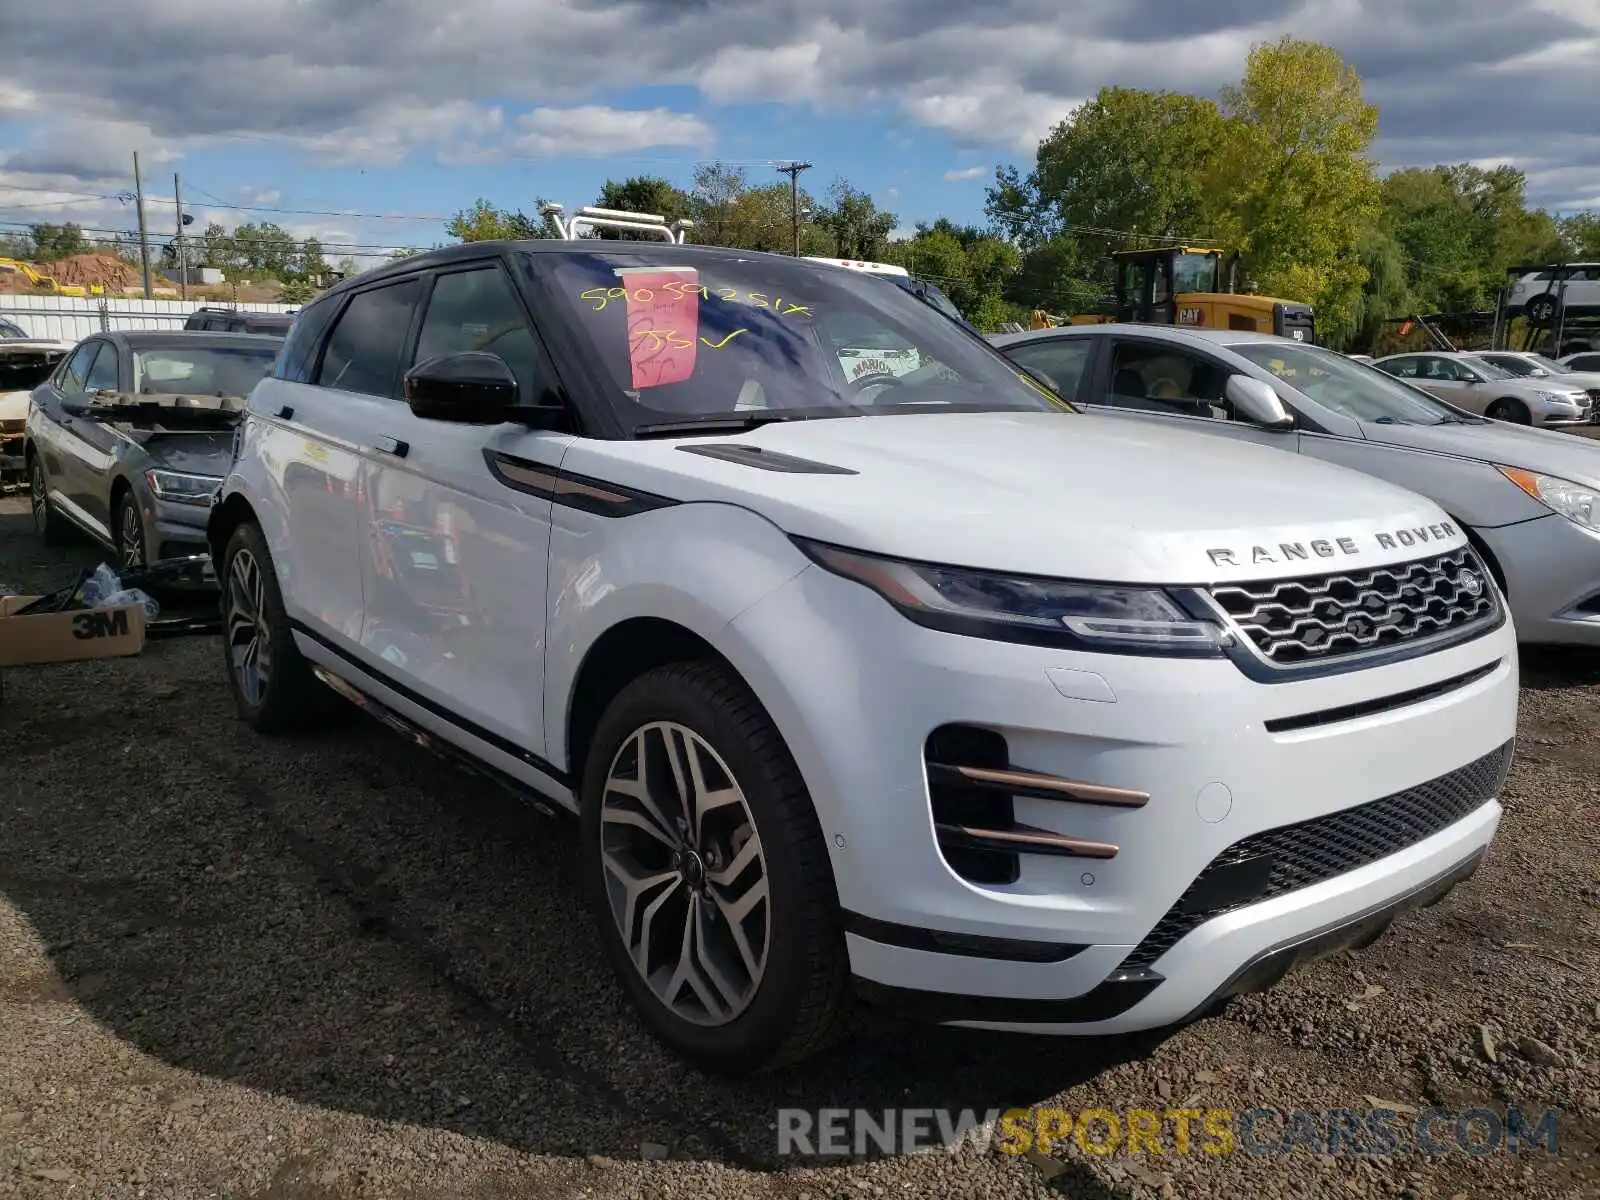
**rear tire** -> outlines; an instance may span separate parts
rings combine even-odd
[[[57,547],[69,544],[72,538],[72,531],[56,511],[48,496],[48,487],[42,458],[36,452],[28,461],[28,473],[30,504],[36,533],[47,546]]]
[[[325,726],[331,717],[349,709],[340,696],[318,680],[295,643],[270,554],[260,528],[251,521],[238,525],[229,538],[218,573],[223,623],[222,649],[230,688],[241,719],[258,732],[271,735]]]
[[[612,701],[593,737],[582,780],[581,835],[584,882],[607,955],[648,1028],[677,1054],[714,1073],[739,1077],[769,1071],[817,1053],[836,1040],[849,1007],[848,970],[826,843],[802,778],[771,719],[744,683],[723,665],[706,662],[665,665],[634,680]]]
[[[1520,401],[1512,398],[1501,398],[1490,404],[1485,412],[1487,418],[1525,425],[1531,425],[1531,415],[1527,406]]]

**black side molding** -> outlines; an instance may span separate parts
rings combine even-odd
[[[887,922],[845,911],[842,915],[846,932],[877,943],[928,952],[1002,961],[1049,963],[1066,961],[1087,949],[1087,944],[1057,943],[939,931]]]
[[[758,446],[737,444],[678,446],[679,451],[775,472],[844,475],[859,475],[858,471],[772,451]]]
[[[678,501],[609,482],[565,472],[486,448],[483,453],[490,472],[499,482],[513,489],[557,504],[604,517],[620,518],[675,505]]]

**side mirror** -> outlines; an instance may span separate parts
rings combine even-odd
[[[499,424],[509,419],[508,411],[518,404],[519,388],[514,374],[500,356],[480,351],[464,351],[438,355],[415,365],[406,374],[403,381],[404,395],[413,413],[421,418],[471,424]]]
[[[1227,381],[1226,396],[1237,411],[1253,423],[1267,428],[1286,429],[1293,426],[1294,418],[1272,387],[1260,380],[1241,374],[1234,374]]]

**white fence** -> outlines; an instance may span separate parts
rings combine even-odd
[[[182,301],[113,297],[70,297],[22,294],[0,294],[0,318],[11,321],[33,337],[55,338],[68,342],[75,342],[96,332],[141,329],[181,329],[188,315],[200,307],[227,307],[244,311],[282,313],[294,311],[297,306],[272,303],[219,304],[215,301]]]

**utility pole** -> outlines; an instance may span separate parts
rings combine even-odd
[[[175,214],[176,218],[176,255],[180,278],[180,297],[187,301],[187,258],[184,231],[185,220],[181,200],[181,186],[179,174],[174,173]]]
[[[133,163],[141,258],[143,291],[145,300],[152,299],[152,293],[147,229],[138,154],[133,152]]]
[[[798,174],[811,168],[814,163],[790,161],[777,167],[778,171],[789,176],[791,185],[791,201],[793,244],[793,257],[800,257],[800,217],[798,199]]]

